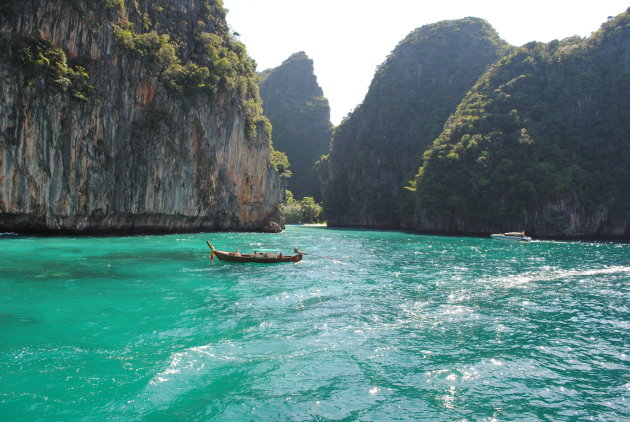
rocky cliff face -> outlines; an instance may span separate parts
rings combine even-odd
[[[439,134],[446,120],[489,64],[497,60],[505,44],[487,22],[473,17],[454,21],[446,21],[422,27],[412,32],[395,49],[377,71],[364,102],[336,129],[328,159],[329,175],[325,183],[324,205],[328,224],[335,226],[355,226],[379,228],[398,228],[410,208],[402,205],[403,187],[416,172],[424,151]]]
[[[69,1],[36,0],[25,2],[10,1],[0,8],[0,195],[0,231],[115,233],[214,230],[260,230],[279,217],[279,206],[285,187],[270,161],[269,127],[261,113],[253,66],[242,45],[232,39],[227,29],[224,12],[219,1],[176,0],[170,1],[129,0]]]
[[[311,196],[317,200],[321,200],[321,189],[317,174],[314,169],[315,164],[328,149],[332,132],[332,125],[330,121],[330,108],[314,73],[313,61],[303,51],[293,55],[276,68],[261,73],[260,92],[263,102],[264,113],[271,121],[273,128],[273,147],[287,154],[291,166],[292,176],[288,181],[288,187],[297,198]]]
[[[482,76],[444,126],[444,130],[427,152],[416,181],[414,229],[424,232],[459,234],[481,234],[510,230],[525,230],[536,237],[593,238],[630,238],[630,65],[630,10],[604,24],[601,29],[585,40],[575,37],[546,44],[534,42],[513,50]]]

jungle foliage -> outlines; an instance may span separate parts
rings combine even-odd
[[[256,94],[255,63],[247,54],[245,46],[231,36],[227,28],[219,23],[214,14],[226,14],[219,3],[202,5],[206,18],[191,22],[188,16],[177,10],[171,2],[160,0],[154,3],[148,12],[134,11],[142,14],[142,28],[136,28],[127,20],[121,17],[116,30],[119,43],[126,50],[140,59],[149,73],[160,77],[168,88],[184,97],[197,92],[204,92],[216,94],[217,90],[238,89],[245,100]]]
[[[424,154],[423,164],[409,189],[417,189],[417,215],[454,220],[464,219],[468,226],[524,222],[524,214],[532,212],[545,204],[574,196],[590,215],[600,207],[613,205],[617,209],[628,209],[630,194],[630,53],[630,14],[626,12],[603,25],[600,30],[587,39],[575,37],[546,44],[534,42],[515,48],[482,76],[447,122],[442,132]]]
[[[151,7],[144,11],[134,6],[129,12],[141,25],[133,25],[121,15],[115,27],[119,45],[131,55],[140,61],[148,73],[158,78],[170,92],[178,97],[186,104],[193,102],[197,96],[202,95],[215,99],[222,92],[237,91],[241,102],[240,106],[246,117],[246,134],[249,139],[255,139],[258,133],[264,133],[271,140],[271,127],[266,117],[262,116],[262,111],[255,69],[257,65],[248,55],[244,45],[233,37],[225,24],[225,11],[220,0],[213,0],[198,3],[199,13],[202,19],[192,20],[172,2],[165,0],[151,1]]]
[[[313,197],[305,197],[300,200],[294,199],[292,192],[287,190],[286,193],[286,201],[282,205],[282,210],[286,223],[291,224],[298,224],[321,223],[323,214],[323,208],[321,204],[317,203]]]
[[[56,47],[51,41],[42,39],[30,34],[14,33],[1,33],[0,38],[0,48],[21,71],[20,73],[28,86],[41,83],[40,89],[42,93],[53,94],[59,92],[68,92],[73,100],[86,101],[93,99],[94,87],[90,84],[89,75],[86,69],[85,60],[80,59],[68,60],[66,53],[60,48]]]
[[[283,152],[276,150],[272,148],[271,153],[271,162],[274,166],[281,178],[289,178],[293,175],[290,169],[289,171],[290,164],[287,155]]]

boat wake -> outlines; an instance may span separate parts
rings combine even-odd
[[[141,392],[131,400],[124,399],[133,405],[130,411],[144,418],[156,408],[167,408],[187,394],[197,389],[211,385],[213,381],[213,374],[231,371],[230,364],[239,359],[239,348],[231,342],[225,342],[215,345],[208,345],[192,347],[172,354],[164,364],[163,368],[150,379]]]
[[[529,272],[507,278],[511,286],[523,285],[528,283],[535,282],[555,281],[565,279],[588,277],[621,273],[625,273],[630,274],[630,266],[617,265],[603,268],[583,270],[567,270],[548,267],[544,267],[541,271]],[[490,281],[505,281],[507,277],[500,277]]]

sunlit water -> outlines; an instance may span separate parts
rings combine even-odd
[[[541,241],[521,245],[489,239],[426,236],[396,232],[344,230],[290,226],[281,234],[230,233],[112,238],[43,238],[0,235],[0,419],[9,421],[200,420],[236,421],[333,420],[391,421],[436,420],[630,420],[630,244]],[[206,238],[219,249],[248,251],[257,247],[278,247],[291,254],[293,247],[331,259],[308,255],[299,264],[232,264],[208,260]]]

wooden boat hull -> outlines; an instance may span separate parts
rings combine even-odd
[[[221,251],[214,249],[210,242],[206,242],[211,249],[211,253],[222,261],[238,263],[266,263],[264,264],[287,262],[299,262],[302,258],[302,254],[279,256],[268,257],[263,254],[238,254],[230,252]]]
[[[280,257],[270,258],[260,257],[248,254],[235,255],[234,253],[230,253],[216,250],[214,250],[214,255],[222,261],[244,263],[246,262],[263,263],[296,262],[300,261],[302,259],[302,255],[292,255]]]

